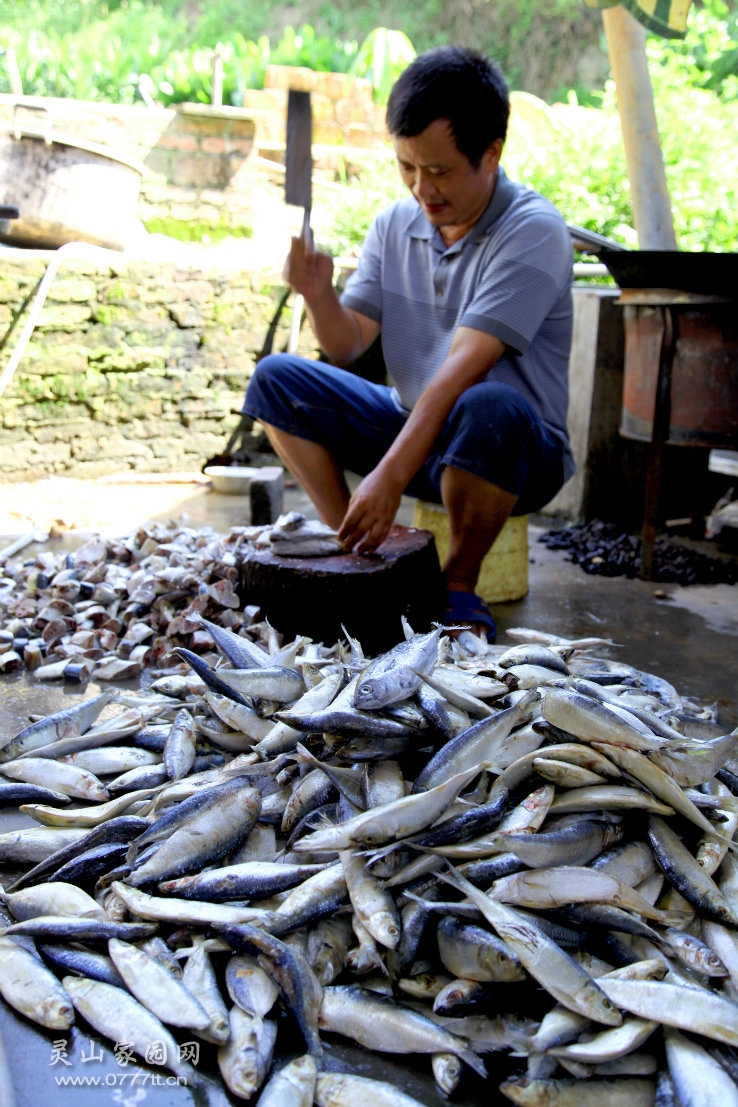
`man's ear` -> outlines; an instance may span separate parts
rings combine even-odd
[[[503,138],[497,138],[492,142],[483,155],[483,163],[486,169],[490,171],[496,171],[499,164],[504,144]]]

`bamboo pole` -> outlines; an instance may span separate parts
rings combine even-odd
[[[602,15],[611,67],[615,83],[628,176],[630,184],[634,222],[641,250],[677,250],[673,219],[654,107],[653,95],[645,49],[645,30],[623,6],[619,4],[603,10]]]

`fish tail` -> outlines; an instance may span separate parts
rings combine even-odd
[[[307,762],[320,764],[319,760],[300,742],[298,741],[295,746],[295,751],[298,756],[293,755],[293,759],[304,763]]]

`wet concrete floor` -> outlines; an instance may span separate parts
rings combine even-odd
[[[600,636],[613,642],[597,651],[668,680],[680,694],[702,705],[715,704],[725,730],[738,726],[738,591],[729,585],[680,587],[627,579],[590,576],[569,561],[565,552],[548,550],[538,539],[551,522],[541,517],[532,520],[529,530],[529,593],[522,600],[492,606],[502,643],[507,628],[524,626],[568,637]],[[0,1107],[81,1107],[86,1104],[150,1102],[154,1107],[243,1102],[224,1095],[217,1080],[198,1090],[152,1081],[151,1070],[121,1070],[111,1050],[80,1026],[69,1032],[42,1031],[0,1003],[0,1044],[4,1045],[5,1064],[0,1050]],[[78,545],[90,532],[124,535],[148,520],[184,519],[191,527],[209,526],[220,533],[248,522],[248,505],[239,497],[216,494],[196,477],[173,482],[40,482],[35,486],[6,486],[0,508],[0,548],[37,526],[45,531],[57,519],[64,545]],[[0,739],[8,738],[28,722],[28,714],[47,714],[99,690],[94,684],[85,688],[42,684],[26,673],[0,676]],[[445,1102],[434,1088],[428,1058],[413,1060],[371,1055],[332,1040],[328,1049],[329,1067],[344,1068],[391,1081],[429,1107],[438,1107]],[[464,1105],[497,1102],[495,1090],[506,1070],[502,1055],[490,1054],[488,1060],[493,1079],[485,1086],[467,1076],[454,1102]],[[287,488],[284,507],[316,516],[298,488]],[[28,818],[8,809],[0,812],[0,832],[29,822]],[[59,1086],[58,1076],[98,1077],[96,1086]],[[405,500],[396,521],[410,524],[413,501]],[[215,1068],[212,1051],[202,1070]],[[69,1068],[58,1058],[64,1047]]]

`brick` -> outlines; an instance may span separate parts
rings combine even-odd
[[[161,135],[158,140],[157,145],[159,149],[183,152],[192,152],[198,150],[199,144],[197,137],[193,134],[183,133],[169,132]]]
[[[269,65],[265,71],[264,82],[265,88],[287,90],[291,88],[302,91],[314,91],[317,74],[311,69],[304,67]]]

